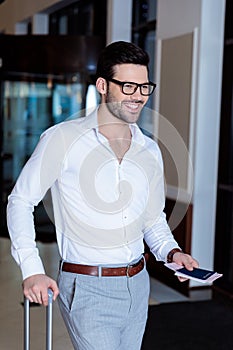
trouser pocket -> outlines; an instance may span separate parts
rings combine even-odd
[[[67,310],[71,311],[74,299],[77,292],[76,283],[76,274],[75,274],[68,272],[61,271],[59,272],[58,281],[59,292],[60,291],[59,297],[61,301],[67,309]]]

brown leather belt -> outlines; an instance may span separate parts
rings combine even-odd
[[[103,267],[86,265],[63,262],[62,265],[62,271],[80,274],[95,276],[102,276],[106,277],[115,276],[124,276],[131,277],[135,275],[141,271],[144,267],[144,258],[141,258],[137,263],[130,265],[122,267]]]

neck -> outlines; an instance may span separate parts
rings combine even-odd
[[[98,114],[98,120],[99,132],[103,134],[106,138],[110,140],[115,139],[126,139],[130,140],[131,138],[131,132],[129,126],[129,124],[124,121],[122,121],[109,112],[104,103],[99,107]]]
[[[131,142],[132,134],[131,136],[131,131],[127,123],[113,116],[108,110],[105,105],[100,105],[98,113],[98,120],[99,132],[107,138],[110,145],[118,160],[120,164],[126,152],[129,150]]]

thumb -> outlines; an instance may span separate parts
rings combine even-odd
[[[48,288],[52,290],[53,294],[53,300],[55,301],[58,295],[59,295],[59,291],[56,281],[55,281],[51,279],[49,284]]]

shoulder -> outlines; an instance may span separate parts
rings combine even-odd
[[[82,126],[82,124],[85,118],[83,117],[84,118],[80,118],[73,120],[69,120],[61,122],[58,124],[52,126],[45,130],[41,135],[41,137],[52,135],[63,131],[65,132],[71,130],[76,129]]]
[[[50,127],[43,132],[40,137],[39,143],[47,144],[48,145],[52,143],[53,145],[56,144],[60,147],[62,145],[66,147],[76,140],[78,138],[84,133],[85,133],[84,122],[84,118],[78,118],[78,119],[66,121],[60,123]]]
[[[141,128],[138,127],[138,132],[141,134],[144,141],[144,145],[146,149],[154,154],[154,156],[161,157],[161,151],[159,146],[157,140],[153,138],[153,135],[147,132]]]
[[[77,113],[76,115],[72,116],[72,119],[64,121],[49,128],[42,133],[41,137],[50,137],[56,135],[60,135],[60,137],[69,137],[73,138],[75,136],[79,136],[97,126],[97,112],[95,109],[93,112],[86,116],[81,116]]]
[[[155,140],[147,136],[144,136],[145,140],[145,144],[147,149],[153,156],[160,165],[161,168],[163,168],[163,159],[161,151],[159,146],[157,140]]]
[[[55,125],[47,129],[42,133],[37,147],[41,148],[43,150],[51,151],[56,154],[60,154],[61,155],[67,152],[77,141],[86,139],[87,134],[91,132],[94,126],[96,126],[96,115],[97,114],[93,113],[89,115],[84,117],[79,117],[70,119]]]
[[[157,140],[153,139],[150,137],[144,134],[143,135],[145,142],[146,147],[155,152],[160,152],[160,151],[159,144],[158,146]]]

